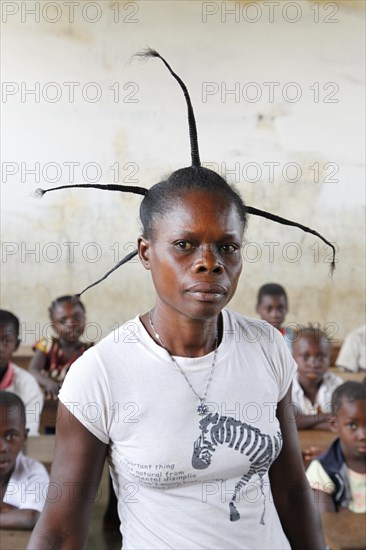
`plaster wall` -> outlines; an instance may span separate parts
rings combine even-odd
[[[14,311],[22,320],[22,340],[27,346],[48,329],[47,307],[54,297],[79,291],[104,273],[133,248],[140,230],[138,216],[139,197],[91,190],[60,191],[38,200],[31,195],[36,188],[80,182],[121,183],[148,187],[178,167],[188,165],[190,158],[185,106],[180,89],[158,60],[128,62],[133,53],[148,45],[160,51],[188,85],[196,113],[202,162],[224,174],[235,184],[248,204],[298,221],[319,231],[337,245],[337,267],[333,280],[329,275],[330,250],[316,237],[260,219],[251,218],[243,249],[244,267],[239,287],[230,307],[254,317],[256,291],[261,284],[272,281],[285,285],[290,301],[289,322],[317,323],[341,340],[348,331],[364,322],[365,290],[364,95],[364,15],[361,1],[320,3],[314,9],[314,2],[243,2],[153,1],[129,2],[81,2],[72,9],[63,2],[21,2],[3,2],[2,112],[3,126],[1,207],[2,211],[1,307]],[[100,338],[112,328],[153,306],[154,296],[148,272],[136,260],[112,274],[108,280],[84,296],[89,322],[86,339]],[[20,8],[12,14],[10,4]]]

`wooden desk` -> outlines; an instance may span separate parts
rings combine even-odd
[[[31,531],[13,530],[4,529],[0,529],[0,546],[1,550],[24,550],[26,547],[29,539],[31,535]]]
[[[330,369],[329,367],[329,372],[331,372],[340,377],[345,381],[353,381],[362,382],[363,380],[366,376],[366,371],[354,372],[346,372],[335,367],[331,367]]]
[[[332,550],[364,550],[366,546],[366,514],[358,514],[346,511],[339,513],[329,513],[321,515],[322,524],[326,543],[330,548]]]
[[[50,471],[51,466],[53,458],[53,454],[55,445],[55,435],[41,435],[37,437],[29,437],[26,442],[24,451],[26,455],[39,461],[44,464],[48,471]]]
[[[326,450],[335,439],[336,439],[337,435],[332,432],[324,430],[298,430],[298,437],[300,442],[301,450],[304,451],[310,447],[318,447],[322,449],[322,450]]]

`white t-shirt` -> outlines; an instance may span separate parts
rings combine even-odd
[[[218,349],[214,374],[207,393],[210,413],[202,417],[196,411],[197,399],[166,351],[153,341],[138,318],[128,322],[85,353],[72,365],[58,397],[88,430],[109,446],[109,463],[117,494],[124,550],[163,549],[290,549],[273,502],[267,472],[271,463],[280,452],[282,441],[276,414],[277,403],[285,396],[296,370],[296,365],[280,333],[264,321],[246,318],[230,311],[223,310],[223,339]],[[203,394],[213,358],[213,352],[203,357],[195,358],[175,357],[198,394]],[[230,513],[235,517],[236,521],[230,521]]]
[[[47,471],[43,464],[29,457],[25,456],[20,452],[16,459],[16,464],[7,486],[4,498],[4,502],[20,509],[30,509],[42,512],[47,494],[49,479]]]
[[[296,375],[293,381],[292,392],[292,400],[302,414],[309,415],[315,415],[320,413],[318,412],[331,413],[331,400],[333,391],[344,381],[333,373],[327,372],[324,375],[323,380],[318,391],[314,404],[306,397]]]
[[[39,424],[44,402],[44,398],[43,393],[37,381],[34,376],[22,368],[13,363],[10,364],[10,365],[14,373],[13,383],[5,389],[12,392],[22,399],[26,410],[26,426],[29,430],[28,436],[39,436]]]
[[[355,372],[362,371],[366,371],[366,325],[365,325],[358,328],[347,335],[342,346],[336,361],[336,366],[344,367]]]
[[[348,468],[347,468],[350,486],[351,498],[348,507],[352,512],[359,513],[366,513],[366,474],[356,472]],[[306,474],[312,488],[322,491],[328,494],[333,494],[337,488],[319,461],[315,459],[310,464],[306,472]]]

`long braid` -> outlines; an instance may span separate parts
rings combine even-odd
[[[70,185],[64,185],[52,188],[46,189],[38,188],[34,194],[37,198],[41,198],[45,194],[51,191],[74,188],[93,188],[102,190],[113,191],[117,191],[138,194],[146,196],[148,190],[142,187],[134,186],[125,186],[114,184],[104,184],[106,185],[98,184],[72,184]]]
[[[193,108],[187,87],[180,77],[175,73],[168,63],[156,50],[149,48],[141,51],[134,55],[137,57],[158,57],[165,65],[171,74],[177,81],[182,89],[186,100],[188,112],[188,118],[189,130],[191,149],[191,161],[192,165],[197,167],[201,166],[199,151],[197,131],[196,123]]]
[[[79,293],[75,295],[78,298],[89,289],[95,286],[104,280],[112,273],[120,267],[129,261],[133,258],[138,254],[138,250],[136,248],[135,250],[127,255],[102,277],[93,283],[89,285],[85,288]]]
[[[250,214],[262,217],[283,225],[296,227],[308,233],[315,235],[321,239],[325,243],[332,248],[333,255],[332,260],[330,267],[331,271],[331,274],[333,274],[335,267],[335,259],[336,251],[334,245],[320,234],[316,231],[312,229],[297,222],[292,221],[281,217],[271,213],[258,209],[254,207],[246,206],[246,209],[249,215]]]

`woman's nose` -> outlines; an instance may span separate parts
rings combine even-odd
[[[218,273],[218,274],[223,272],[223,266],[219,258],[217,253],[213,250],[211,246],[203,247],[200,250],[199,256],[196,261],[194,267],[195,272],[203,272],[207,271],[208,272]]]

